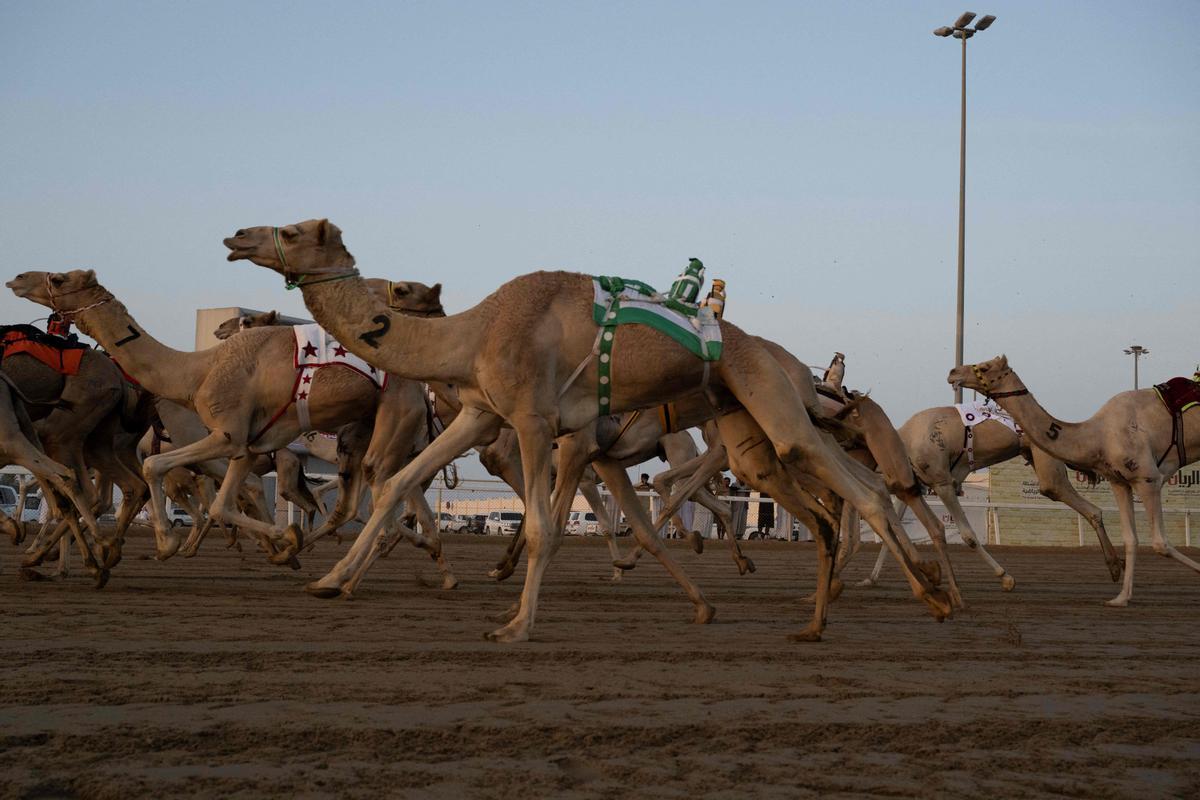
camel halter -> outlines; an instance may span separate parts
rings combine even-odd
[[[352,268],[349,272],[335,274],[331,276],[314,280],[308,280],[312,274],[299,274],[294,277],[290,274],[289,265],[285,256],[279,227],[272,227],[273,240],[277,256],[279,260],[285,280],[285,289],[291,291],[303,285],[310,286],[357,276],[360,272]]]
[[[1017,390],[1002,392],[992,392],[991,385],[977,364],[970,367],[977,380],[982,384],[985,396],[991,399],[1028,395],[1029,393],[1028,389],[1023,387]],[[1012,373],[1012,369],[1008,369],[1002,374],[996,377],[998,380]]]
[[[87,286],[61,293],[56,297],[53,291],[50,273],[47,273],[45,279],[48,300],[51,309],[69,322],[73,321],[78,314],[95,308],[110,302],[114,299],[112,295],[89,305],[75,309],[69,310],[62,309],[57,306],[56,300],[65,296],[82,292],[93,287]],[[99,288],[97,284],[95,288]]]

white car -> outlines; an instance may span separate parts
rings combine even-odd
[[[193,526],[194,522],[192,518],[185,508],[173,505],[169,511],[168,516],[171,527]]]
[[[600,533],[598,521],[595,513],[591,511],[571,511],[564,530],[566,535],[596,535]]]
[[[438,512],[438,524],[439,528],[442,532],[455,533],[461,533],[466,529],[468,522],[462,515],[454,515],[443,512]]]
[[[523,519],[523,514],[519,512],[507,511],[493,511],[488,514],[484,527],[484,533],[488,535],[494,535],[515,534],[520,526]]]

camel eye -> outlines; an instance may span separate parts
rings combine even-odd
[[[239,229],[235,234],[235,238],[239,238],[244,236],[246,232],[244,229]]]

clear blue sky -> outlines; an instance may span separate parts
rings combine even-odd
[[[848,385],[871,389],[896,421],[951,398],[943,379],[953,360],[959,45],[930,34],[968,8],[999,20],[969,44],[967,361],[1005,353],[1049,409],[1065,419],[1082,418],[1131,382],[1130,343],[1152,349],[1142,374],[1152,381],[1188,372],[1200,358],[1197,235],[1200,230],[1200,4],[1099,2],[883,3],[780,2],[36,3],[3,1],[0,5],[0,237],[9,275],[30,268],[92,267],[149,330],[175,346],[191,347],[194,307],[240,305],[304,314],[299,297],[262,269],[225,262],[221,238],[239,227],[325,216],[340,224],[364,274],[444,283],[449,310],[462,310],[513,276],[542,267],[627,275],[664,287],[692,255],[729,282],[729,318],[819,365],[836,349],[848,353]],[[3,292],[0,309],[8,322],[32,320],[40,310]]]

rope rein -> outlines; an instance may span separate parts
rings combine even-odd
[[[295,274],[291,271],[284,252],[283,244],[278,227],[273,227],[272,232],[274,245],[282,270],[285,281],[285,289],[290,291],[303,286],[309,286],[341,280],[348,278],[359,276],[358,270],[354,268],[347,272],[334,274],[327,277],[310,280],[312,273]]]

